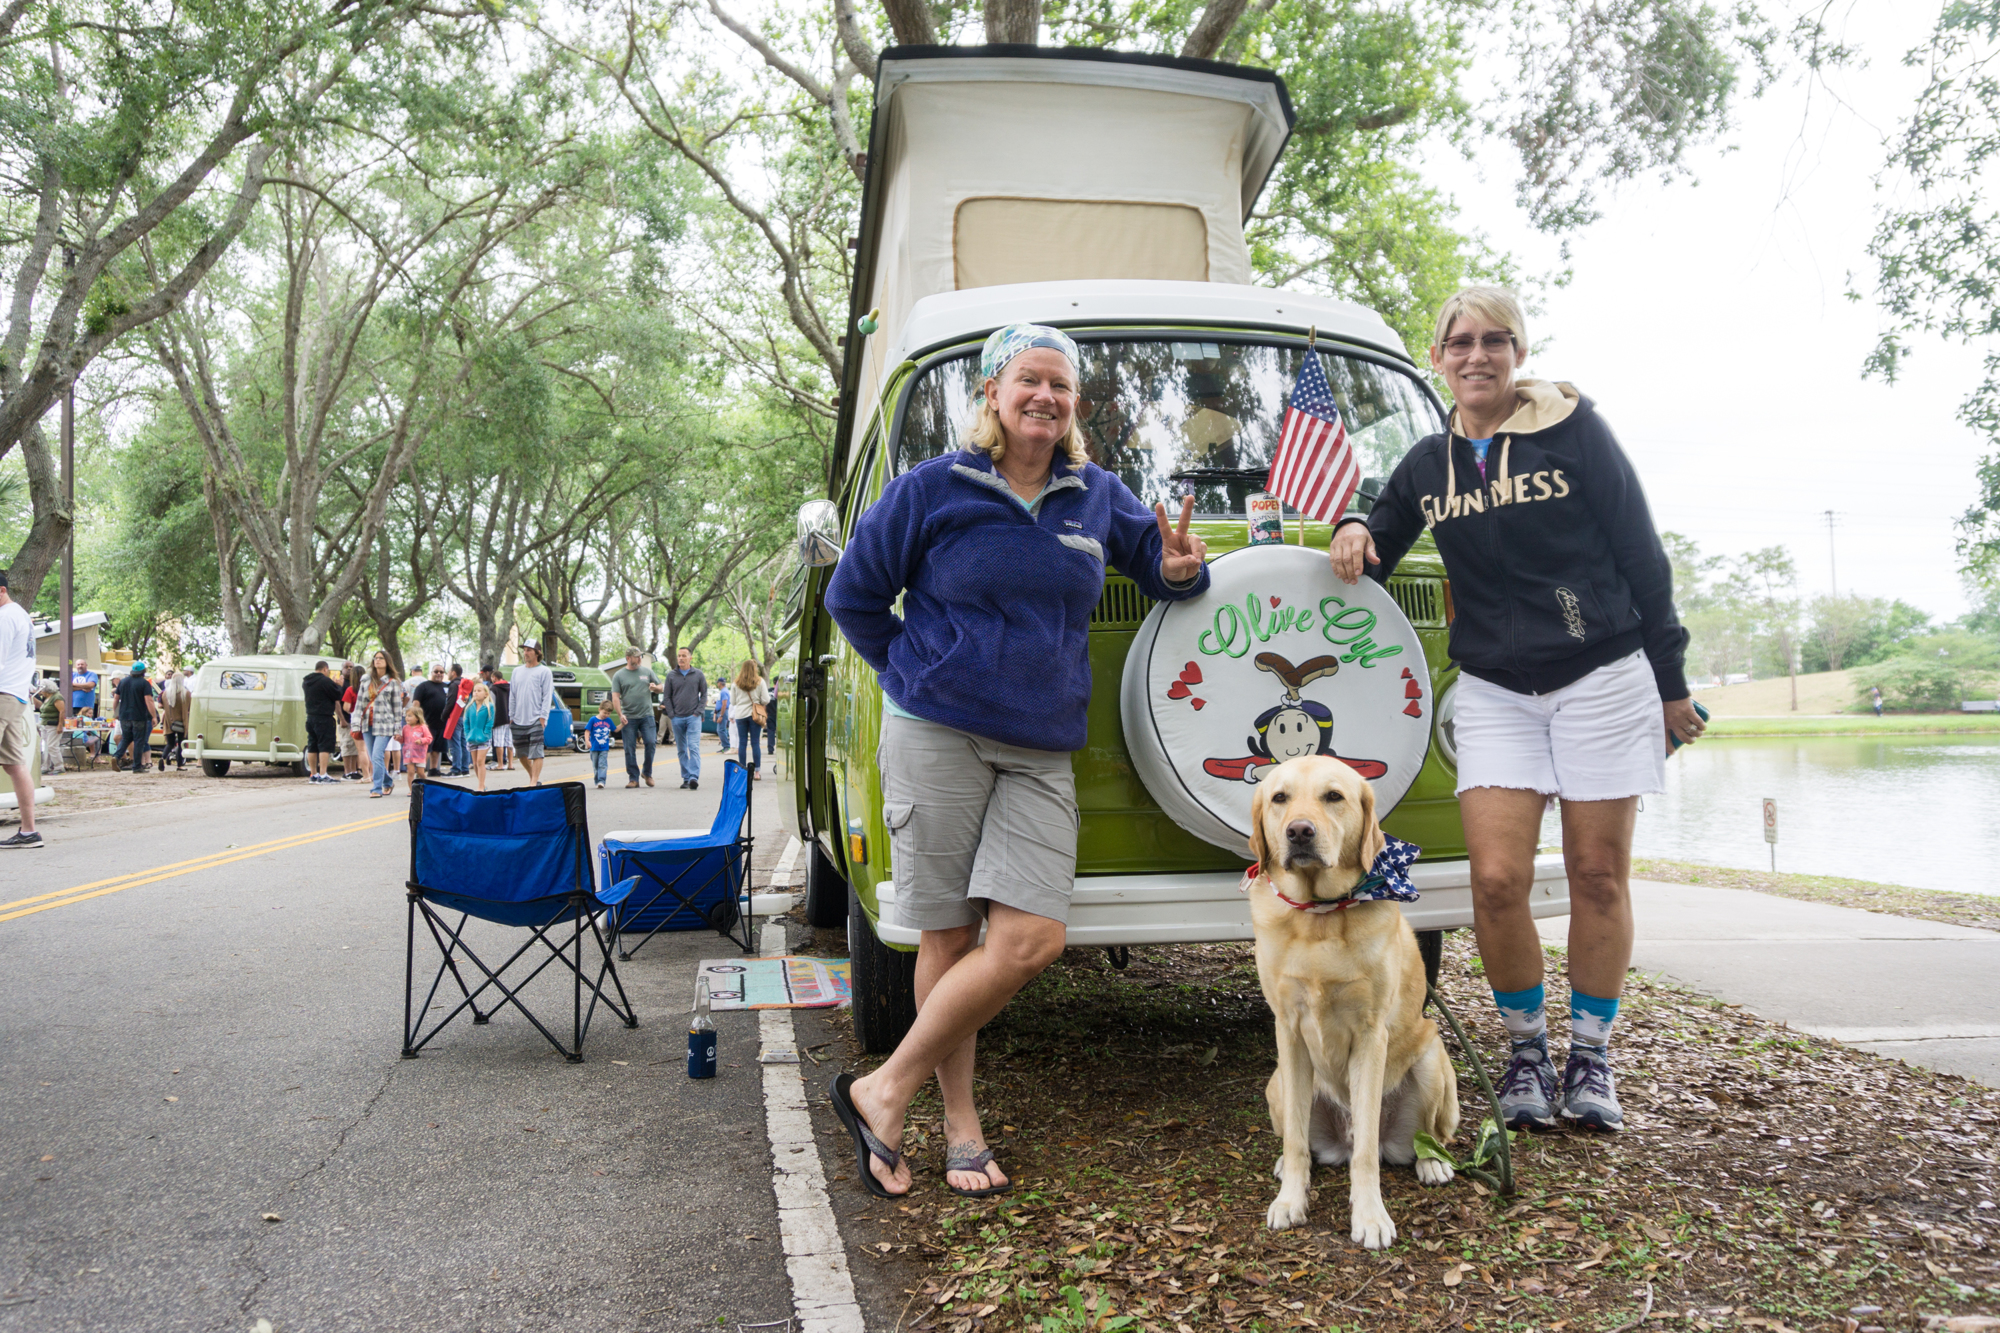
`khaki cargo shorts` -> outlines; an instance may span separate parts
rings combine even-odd
[[[28,720],[28,711],[26,703],[10,694],[0,693],[0,766],[27,765],[30,760],[30,746],[35,743]]]
[[[898,919],[919,931],[952,929],[980,923],[990,901],[1060,922],[1065,922],[1075,876],[1078,818],[1071,754],[1007,745],[938,724],[885,714],[877,757],[890,836]]]

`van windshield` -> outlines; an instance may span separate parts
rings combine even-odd
[[[1262,489],[1305,347],[1244,342],[1149,340],[1082,341],[1080,424],[1094,462],[1119,475],[1143,502],[1176,504],[1190,490],[1204,516],[1246,513],[1245,497]],[[1363,496],[1372,497],[1412,444],[1444,427],[1434,402],[1413,376],[1387,366],[1323,348],[1318,352],[1363,470]],[[970,424],[977,381],[977,356],[967,355],[933,364],[915,380],[893,454],[897,473],[959,446]]]

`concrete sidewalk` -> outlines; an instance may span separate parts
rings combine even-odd
[[[1631,885],[1637,929],[1632,964],[1806,1031],[1907,1062],[2000,1086],[2000,933],[1812,903],[1741,890],[1637,881]],[[1560,944],[1567,938],[1568,917],[1538,922],[1544,940]]]

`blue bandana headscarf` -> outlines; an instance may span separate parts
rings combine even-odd
[[[1080,368],[1080,357],[1076,344],[1068,335],[1053,327],[1031,324],[1013,324],[998,329],[989,336],[982,349],[980,367],[981,381],[997,377],[1012,360],[1031,348],[1049,348],[1062,353],[1069,361],[1073,376]]]

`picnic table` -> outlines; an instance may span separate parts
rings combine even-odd
[[[86,763],[93,770],[108,747],[109,725],[74,721],[61,732],[66,765],[82,766]]]

